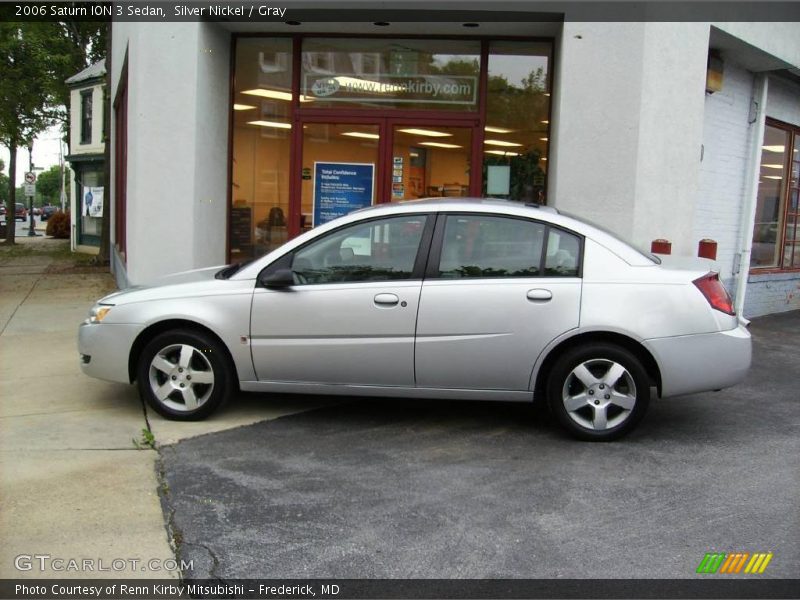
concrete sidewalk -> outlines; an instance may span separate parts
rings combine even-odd
[[[200,423],[172,423],[144,410],[134,386],[103,382],[84,376],[80,371],[76,346],[77,329],[95,300],[116,289],[109,273],[56,274],[54,268],[64,264],[68,242],[43,238],[18,238],[19,245],[12,249],[0,246],[0,458],[0,539],[0,578],[39,577],[177,577],[179,573],[160,570],[143,570],[144,561],[174,559],[174,553],[167,535],[158,494],[157,451],[147,446],[138,450],[133,440],[142,441],[144,431],[153,433],[157,445],[317,407],[322,402],[299,399],[276,399],[270,402],[258,396],[235,402],[211,420]],[[31,570],[18,570],[15,561],[24,568],[35,555],[48,555],[54,559],[94,561],[95,571],[65,570],[61,563],[49,563],[43,571],[34,557]],[[108,571],[98,571],[101,562]]]

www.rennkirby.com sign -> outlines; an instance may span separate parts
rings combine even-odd
[[[303,95],[309,99],[318,99],[328,101],[411,103],[426,103],[475,105],[477,101],[477,78],[473,76],[424,75],[385,76],[371,78],[353,75],[319,75],[307,74],[304,78]]]

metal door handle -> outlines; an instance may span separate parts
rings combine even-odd
[[[532,301],[539,302],[546,302],[552,299],[552,294],[549,290],[543,289],[532,289],[527,292],[527,298]]]
[[[380,293],[375,296],[374,299],[375,304],[383,306],[391,306],[395,305],[399,303],[399,298],[397,295],[390,293]]]

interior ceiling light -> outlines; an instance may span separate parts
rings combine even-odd
[[[520,156],[520,153],[510,151],[496,150],[486,150],[484,153],[489,154],[512,157],[516,156]]]
[[[783,145],[765,145],[767,146],[762,146],[762,149],[767,151],[772,152],[780,153],[785,151],[785,146]]]
[[[484,131],[487,132],[493,133],[506,134],[514,132],[515,130],[500,127],[490,126],[485,126]]]
[[[344,132],[340,135],[359,138],[372,139],[379,139],[381,135],[377,134],[364,132],[353,131],[351,132]]]
[[[551,94],[549,93],[544,93],[543,95],[547,97],[550,97]]]
[[[284,129],[291,129],[291,124],[289,123],[269,121],[259,120],[247,122],[248,124],[253,125],[264,127],[268,127]]]
[[[410,134],[423,136],[434,137],[452,137],[453,134],[449,133],[432,130],[411,128],[405,129],[399,129],[398,131]]]
[[[546,161],[548,160],[547,157],[540,157],[541,162],[542,161]]]
[[[250,110],[254,109],[257,107],[251,105],[234,103],[233,108],[235,111],[239,111]]]
[[[761,165],[763,168],[782,169],[783,169],[783,165],[779,164],[763,164]]]
[[[766,179],[782,180],[782,176],[770,175],[764,175],[762,176]]]
[[[439,142],[421,142],[420,145],[435,147],[440,148],[451,149],[462,148],[462,146],[454,144],[443,143]]]
[[[275,90],[257,88],[255,89],[248,90],[241,92],[243,94],[262,97],[287,101],[292,101],[292,93]],[[300,94],[300,102],[311,102],[313,99]]]
[[[548,141],[549,138],[547,137],[539,137],[540,141]]]
[[[543,124],[549,124],[549,120],[541,120],[540,122]]]
[[[519,143],[498,140],[488,139],[484,140],[484,144],[489,145],[505,147],[520,147],[523,145]]]

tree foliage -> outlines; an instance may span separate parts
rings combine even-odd
[[[62,174],[60,166],[54,164],[50,169],[39,174],[36,181],[36,189],[37,195],[42,205],[47,203],[56,204],[60,202],[61,182]]]
[[[106,23],[58,22],[0,22],[0,124],[0,143],[9,149],[10,155],[6,200],[8,210],[13,209],[17,148],[30,145],[36,136],[52,125],[60,122],[66,125],[69,91],[64,80],[79,72],[105,53]],[[6,241],[13,244],[14,228],[8,228]]]

